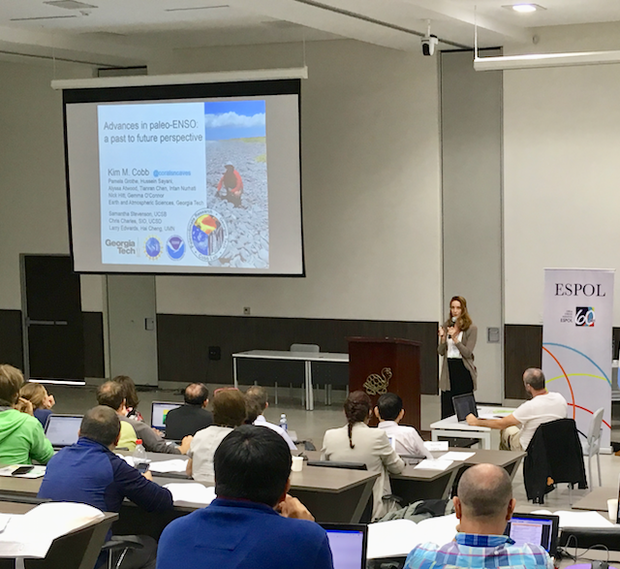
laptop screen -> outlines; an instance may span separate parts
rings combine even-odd
[[[515,541],[516,545],[530,544],[541,545],[550,555],[554,555],[556,550],[559,524],[559,517],[554,515],[518,514],[514,514],[508,523],[504,533],[509,536]]]
[[[333,565],[334,569],[365,569],[366,565],[366,556],[367,526],[360,524],[321,524],[326,531],[333,557]]]
[[[475,399],[473,393],[470,393],[462,395],[454,396],[452,399],[458,422],[464,421],[469,413],[474,414],[477,418],[478,414]]]
[[[154,401],[152,404],[151,423],[151,426],[156,429],[165,430],[165,421],[167,413],[171,410],[177,408],[182,405],[181,403],[167,402],[160,402]]]
[[[45,433],[46,436],[54,447],[63,447],[71,445],[77,442],[78,438],[78,434],[83,416],[81,415],[57,415],[53,414],[49,416],[46,424]]]

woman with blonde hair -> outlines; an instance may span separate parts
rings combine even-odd
[[[450,302],[450,315],[438,330],[439,342],[437,351],[443,360],[439,384],[441,391],[441,415],[442,419],[455,414],[453,406],[452,397],[473,392],[476,388],[477,371],[474,362],[474,350],[477,338],[477,328],[473,323],[467,309],[467,303],[465,298],[461,296],[453,296]]]
[[[372,404],[368,395],[362,391],[353,391],[347,398],[344,404],[344,411],[348,423],[343,427],[327,430],[324,437],[322,452],[322,459],[340,462],[358,462],[365,463],[369,471],[380,474],[373,486],[373,504],[372,519],[376,520],[384,516],[389,510],[391,504],[383,500],[383,496],[390,495],[391,491],[389,473],[398,474],[404,470],[405,464],[392,447],[386,433],[382,430],[368,427],[368,423],[372,409]]]
[[[55,403],[54,397],[48,393],[45,387],[41,384],[33,382],[29,382],[22,386],[20,390],[20,398],[30,401],[32,405],[34,417],[40,421],[44,428],[48,418],[53,412],[51,410]]]

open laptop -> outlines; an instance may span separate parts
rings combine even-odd
[[[73,444],[77,442],[79,429],[82,421],[83,415],[71,415],[53,414],[48,417],[45,428],[45,435],[50,441],[54,449],[60,449]]]
[[[514,514],[505,529],[504,534],[509,536],[515,541],[516,545],[521,545],[526,543],[540,545],[548,552],[551,557],[555,556],[557,548],[559,527],[559,516],[550,514],[546,515],[534,514]]]
[[[159,430],[165,430],[165,422],[167,413],[171,410],[180,407],[183,403],[173,402],[167,402],[155,401],[152,403],[151,418],[151,426]]]
[[[338,524],[322,523],[321,526],[326,530],[333,558],[333,565],[334,569],[366,569],[367,544],[367,525],[363,524]]]
[[[455,396],[452,399],[458,422],[464,422],[468,414],[474,414],[475,417],[479,417],[473,392],[461,395]]]

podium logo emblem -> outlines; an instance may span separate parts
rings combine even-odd
[[[377,374],[369,374],[363,386],[367,394],[372,396],[375,395],[381,395],[387,393],[389,385],[389,382],[393,375],[391,368],[386,367],[381,370],[381,375]]]
[[[576,307],[575,314],[575,322],[576,326],[581,327],[594,327],[595,321],[595,314],[594,307]]]

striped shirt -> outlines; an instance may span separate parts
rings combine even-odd
[[[443,568],[508,569],[512,568],[529,569],[553,569],[553,563],[548,554],[542,546],[525,544],[517,546],[510,537],[502,535],[483,535],[459,533],[453,542],[440,546],[430,543],[425,543],[415,547],[408,556],[405,564],[404,569],[438,569]]]

